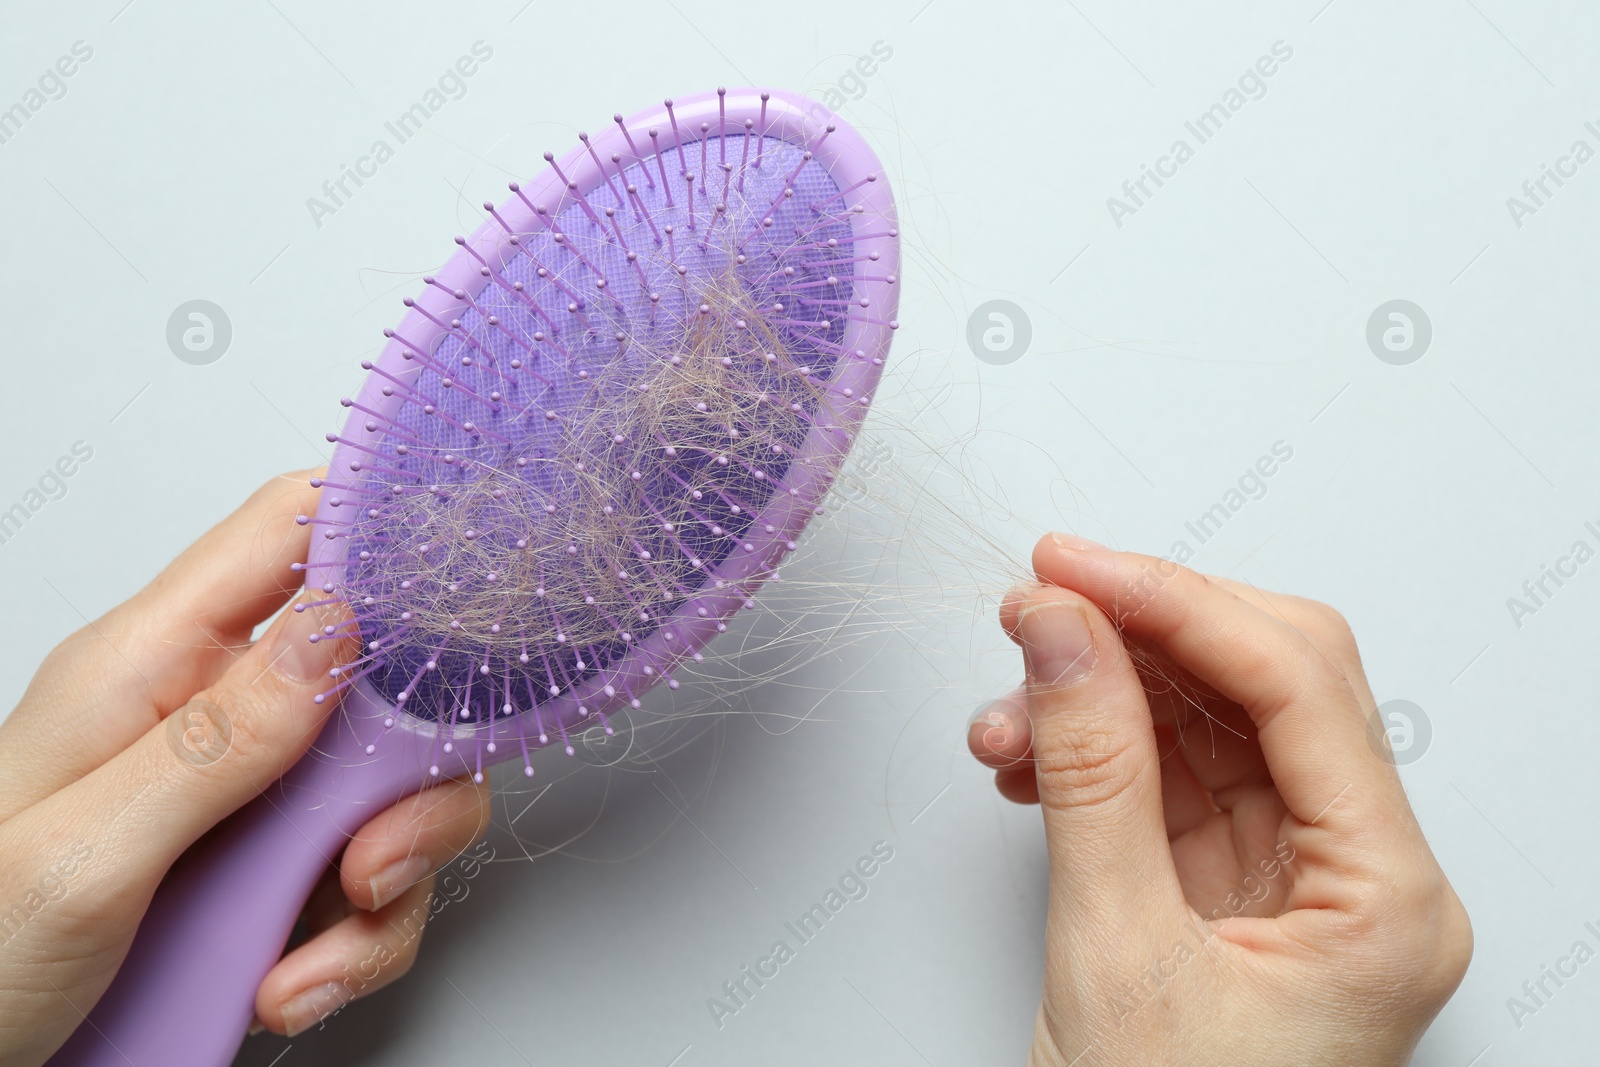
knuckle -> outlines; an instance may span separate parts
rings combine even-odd
[[[1439,1006],[1449,999],[1465,976],[1473,954],[1474,940],[1470,916],[1440,869],[1415,873],[1395,883],[1391,863],[1377,864],[1368,876],[1368,888],[1359,905],[1346,911],[1335,931],[1349,958],[1358,963],[1350,972],[1352,980],[1369,982],[1380,979],[1389,987],[1407,989],[1424,1003]]]
[[[402,802],[391,821],[390,834],[411,837],[421,834],[428,840],[437,841],[454,854],[464,852],[486,830],[491,813],[490,793],[484,787],[469,782],[448,786],[449,792],[437,798],[424,798],[421,793],[409,803]]]
[[[1067,731],[1051,731],[1036,742],[1035,773],[1042,805],[1063,809],[1084,809],[1102,806],[1114,801],[1128,791],[1137,779],[1137,766],[1127,744],[1115,730],[1092,727]]]
[[[274,476],[257,488],[240,510],[260,517],[253,550],[263,557],[259,562],[266,562],[275,558],[278,542],[290,532],[305,529],[294,522],[298,514],[314,510],[319,490],[312,487],[312,480],[323,476],[325,471],[319,468],[293,471]]]
[[[35,702],[46,707],[67,699],[83,700],[81,677],[95,677],[97,672],[92,671],[97,651],[90,628],[84,627],[69,635],[47,653],[30,680],[23,701],[18,707]]]
[[[166,718],[165,731],[168,746],[181,764],[198,772],[228,778],[265,772],[268,764],[279,760],[285,747],[283,716],[268,713],[259,694],[220,685],[203,690]]]
[[[132,600],[112,609],[94,621],[77,628],[51,648],[40,662],[29,683],[30,691],[35,687],[55,698],[81,694],[86,685],[97,689],[127,673],[126,661],[139,662],[158,651],[133,609],[142,594],[136,594]]]
[[[1318,653],[1339,663],[1342,670],[1359,664],[1360,658],[1353,629],[1346,617],[1339,611],[1325,602],[1303,597],[1280,596],[1277,614],[1305,639]]]
[[[398,937],[391,938],[390,945],[391,959],[387,969],[387,980],[392,981],[397,980],[407,974],[413,967],[419,954],[420,940],[420,930],[417,937],[405,942]]]
[[[1312,657],[1298,657],[1282,654],[1278,644],[1254,641],[1240,641],[1229,651],[1233,661],[1231,669],[1242,691],[1253,694],[1278,694],[1281,701],[1287,702],[1305,690],[1308,680],[1307,671],[1313,668]]]
[[[1325,602],[1307,599],[1305,603],[1319,623],[1322,629],[1328,633],[1350,632],[1350,627],[1344,615],[1335,608]]]
[[[1442,951],[1441,976],[1449,991],[1453,991],[1465,977],[1474,952],[1475,938],[1470,917],[1464,905],[1452,891],[1448,895],[1441,924],[1442,932],[1439,942]]]
[[[195,696],[168,716],[164,725],[165,739],[173,755],[183,764],[193,768],[206,768],[216,764],[235,751],[236,742],[242,741],[245,748],[250,746],[249,738],[241,738],[233,719],[216,699],[219,694],[208,691]]]
[[[356,996],[363,996],[389,985],[409,972],[416,961],[424,926],[412,916],[403,916],[385,925],[385,931],[369,942],[364,942],[365,950],[358,958],[347,965],[347,970],[354,982],[350,991]],[[396,923],[405,924],[397,929]]]
[[[286,485],[298,491],[309,489],[309,483],[312,478],[319,477],[325,472],[325,467],[300,469],[284,472],[269,479],[256,492],[257,496],[274,499],[281,496]]]
[[[1471,921],[1465,907],[1441,871],[1435,869],[1421,884],[1406,894],[1410,898],[1406,926],[1419,932],[1424,943],[1417,956],[1418,966],[1417,978],[1425,996],[1441,1001],[1449,997],[1465,976],[1473,954],[1474,938]]]
[[[1306,602],[1310,611],[1313,633],[1321,641],[1341,653],[1354,653],[1356,648],[1355,636],[1351,625],[1343,614],[1328,604],[1315,600]]]
[[[306,487],[310,475],[296,471],[274,475],[263,482],[252,492],[241,510],[252,507],[266,509],[283,498],[286,489],[296,489]]]

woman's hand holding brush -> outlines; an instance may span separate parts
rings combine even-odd
[[[1050,885],[1044,989],[1030,1061],[1036,1067],[1207,1064],[1388,1067],[1407,1063],[1422,1034],[1463,978],[1473,949],[1469,919],[1422,835],[1393,765],[1368,729],[1375,707],[1349,627],[1326,605],[1196,573],[1171,563],[1055,534],[1040,541],[1032,561],[1040,584],[1015,590],[1002,605],[1002,624],[1024,651],[1027,685],[976,715],[968,743],[1009,799],[1042,807],[1049,855]]]
[[[274,479],[176,560],[143,591],[65,640],[42,664],[16,709],[0,728],[0,1063],[39,1065],[72,1031],[112,981],[157,885],[180,854],[217,823],[265,789],[310,746],[334,704],[315,705],[312,695],[329,687],[329,671],[353,653],[349,640],[308,641],[308,636],[337,621],[318,608],[284,612],[254,645],[250,634],[297,592],[291,562],[305,560],[310,531],[294,518],[316,510],[307,471]],[[402,975],[414,960],[420,940],[400,937],[390,919],[427,915],[434,872],[479,838],[487,824],[487,786],[452,780],[377,813],[330,867],[305,913],[312,937],[286,955],[258,989],[257,1013],[264,1026],[281,1033],[302,1031],[355,995],[372,991]],[[376,977],[351,985],[347,968],[384,958]]]

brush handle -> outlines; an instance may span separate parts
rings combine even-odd
[[[322,873],[338,858],[347,840],[369,819],[421,785],[426,775],[409,736],[396,728],[376,756],[368,756],[359,740],[365,715],[350,716],[363,701],[347,700],[342,712],[335,712],[313,749],[290,772],[182,856],[159,887],[111,986],[48,1067],[226,1067],[232,1062],[251,1022],[257,988],[281,955],[305,901]]]

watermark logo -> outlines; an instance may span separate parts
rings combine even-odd
[[[1228,488],[1219,499],[1184,525],[1185,532],[1194,538],[1193,545],[1186,537],[1175,541],[1167,557],[1178,564],[1188,565],[1198,551],[1219,533],[1224,525],[1251,503],[1266,498],[1270,489],[1270,480],[1294,458],[1294,446],[1283,440],[1278,440],[1236,479],[1235,485]]]
[[[1432,735],[1431,721],[1426,713],[1419,705],[1407,700],[1396,699],[1387,701],[1374,710],[1368,721],[1368,739],[1373,751],[1383,759],[1397,766],[1407,766],[1420,760],[1431,745]]]
[[[426,901],[407,912],[390,918],[384,931],[374,939],[370,952],[355,965],[345,964],[340,978],[312,991],[305,1008],[316,1019],[319,1030],[326,1028],[329,1021],[377,981],[385,968],[402,957],[405,947],[422,936],[425,926],[451,903],[463,901],[470,893],[471,883],[496,857],[494,846],[486,840],[479,842],[437,873],[435,888]]]
[[[1392,365],[1408,365],[1421,359],[1431,345],[1432,331],[1431,320],[1420,306],[1410,301],[1397,299],[1388,301],[1374,310],[1367,323],[1366,336],[1369,349],[1381,360]]]
[[[835,483],[835,491],[845,500],[858,504],[868,499],[872,494],[872,483],[894,459],[894,448],[887,442],[875,436],[863,435],[853,451],[848,464],[840,473]]]
[[[94,448],[86,441],[80,440],[73,443],[68,453],[62,455],[24,492],[19,500],[8,506],[0,502],[0,545],[7,544],[19,534],[22,528],[50,502],[64,499],[69,491],[69,481],[94,455]]]
[[[1542,163],[1539,174],[1524,181],[1518,194],[1507,198],[1506,205],[1511,221],[1516,229],[1522,229],[1527,218],[1537,214],[1564,188],[1567,182],[1578,177],[1583,166],[1596,157],[1596,149],[1583,137],[1573,141],[1567,153],[1557,158],[1553,164]],[[1600,125],[1592,120],[1585,123],[1584,132],[1600,143]]]
[[[233,731],[229,717],[218,705],[203,699],[194,699],[171,714],[167,720],[167,740],[174,753],[183,761],[195,766],[207,766],[218,761],[230,750]]]
[[[894,47],[880,38],[871,45],[869,53],[859,55],[854,63],[849,66],[831,83],[817,93],[821,103],[832,112],[836,112],[849,102],[863,99],[868,93],[868,80],[879,73],[882,65],[888,62],[894,56]]]
[[[220,306],[208,300],[196,299],[185,302],[174,309],[167,323],[166,335],[169,348],[178,359],[191,365],[202,366],[214,363],[222,358],[231,344],[232,334],[231,320]]]
[[[4,145],[20,133],[23,127],[49,103],[63,99],[69,91],[69,80],[95,55],[93,47],[82,39],[72,44],[68,53],[60,56],[52,66],[41,73],[33,86],[28,87],[14,103],[0,102],[0,145]]]
[[[966,334],[969,347],[980,361],[994,365],[1006,365],[1016,362],[1025,355],[1031,343],[1032,333],[1031,320],[1025,311],[1017,304],[1008,300],[997,299],[987,301],[977,307],[969,317]]]
[[[1127,219],[1141,211],[1167,182],[1178,177],[1181,168],[1194,158],[1199,148],[1219,134],[1224,127],[1251,102],[1263,99],[1269,91],[1268,81],[1295,55],[1294,48],[1281,38],[1270,47],[1270,54],[1262,54],[1253,65],[1244,69],[1233,86],[1228,87],[1208,108],[1183,124],[1186,135],[1174,139],[1166,153],[1156,157],[1153,164],[1141,163],[1139,175],[1123,181],[1120,194],[1107,197],[1106,205],[1111,220],[1117,229],[1123,229]]]
[[[1596,556],[1596,550],[1586,537],[1574,541],[1566,554],[1556,558],[1553,564],[1542,563],[1539,572],[1523,582],[1521,589],[1522,596],[1507,597],[1506,606],[1516,629],[1522,629],[1527,619],[1542,610],[1567,583],[1578,576],[1582,567]],[[1584,523],[1584,531],[1600,545],[1600,526],[1593,520]]]
[[[634,727],[626,707],[611,715],[609,723],[592,725],[578,734],[574,748],[574,754],[585,763],[597,767],[609,767],[617,765],[627,758],[633,747]]]
[[[0,911],[0,945],[6,944],[19,935],[24,927],[41,912],[67,895],[68,884],[81,870],[94,853],[93,845],[83,842],[73,844],[70,853],[50,866],[22,896]]]
[[[306,207],[315,227],[321,230],[325,219],[338,213],[370,179],[377,177],[380,167],[395,157],[398,148],[413,139],[431,119],[449,104],[463,98],[469,91],[469,81],[494,55],[494,49],[481,39],[471,45],[469,54],[463,54],[449,67],[405,110],[384,125],[385,135],[374,139],[366,153],[356,158],[354,163],[342,163],[338,174],[324,181],[319,194],[307,198]]]
[[[1517,1030],[1524,1028],[1527,1019],[1538,1014],[1567,983],[1578,977],[1582,968],[1597,955],[1594,944],[1600,944],[1600,927],[1592,920],[1583,923],[1585,936],[1575,940],[1566,954],[1555,959],[1553,963],[1541,964],[1537,975],[1523,983],[1520,991],[1522,995],[1507,997],[1506,1006]]]
[[[894,847],[880,839],[872,845],[869,854],[860,856],[810,908],[794,919],[784,923],[785,936],[773,942],[768,952],[755,960],[754,964],[743,964],[733,978],[723,983],[720,996],[708,997],[706,1003],[712,1021],[718,1030],[724,1029],[729,1019],[747,1007],[756,995],[778,976],[782,968],[796,957],[848,904],[864,900],[870,892],[870,880],[895,857]]]
[[[1207,951],[1217,936],[1216,926],[1253,910],[1271,895],[1275,882],[1298,858],[1294,847],[1286,841],[1279,841],[1271,854],[1259,860],[1239,884],[1211,909],[1208,915],[1191,918],[1180,936],[1171,942],[1168,950],[1133,976],[1124,976],[1109,996],[1108,1007],[1119,1029],[1145,1007],[1162,999],[1169,983],[1176,979],[1184,966]]]
[[[1012,698],[1003,698],[995,700],[988,700],[977,706],[969,718],[969,731],[972,726],[983,727],[982,744],[989,750],[999,752],[1009,748],[1018,737],[1018,720],[1026,714],[1025,709]]]

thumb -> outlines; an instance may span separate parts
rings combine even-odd
[[[1052,926],[1063,920],[1080,934],[1093,930],[1093,941],[1127,944],[1137,932],[1148,938],[1151,912],[1182,916],[1183,898],[1174,868],[1163,817],[1159,759],[1150,711],[1139,676],[1115,627],[1099,608],[1074,592],[1046,585],[1030,592],[1020,607],[1017,625],[1027,667],[1027,690],[1035,774],[1045,826],[1050,865]]]
[[[353,653],[355,642],[340,625],[342,616],[323,609],[284,612],[258,642],[238,656],[215,684],[201,691],[113,759],[47,801],[99,826],[124,825],[137,845],[126,857],[125,875],[162,877],[178,856],[211,827],[261,793],[307,751],[337,700],[337,694],[317,702],[318,694],[337,689],[344,676],[333,671]]]

